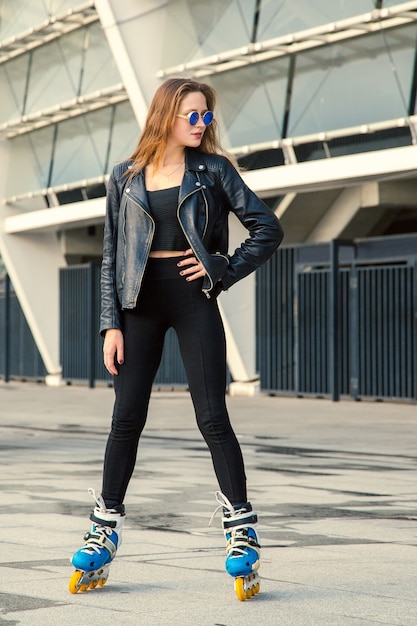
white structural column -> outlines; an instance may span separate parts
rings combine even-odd
[[[48,373],[47,383],[56,384],[60,381],[61,369],[59,355],[59,275],[58,268],[66,265],[56,232],[44,232],[34,235],[23,233],[17,235],[5,233],[5,222],[13,211],[3,203],[0,207],[0,250],[17,296],[41,355]],[[2,140],[0,144],[0,163],[9,164],[8,154],[9,148],[7,141]],[[6,167],[0,168],[0,197],[4,197],[8,172]]]
[[[138,78],[131,60],[124,40],[116,19],[111,0],[96,0],[95,4],[98,15],[118,69],[129,97],[131,105],[140,128],[144,126],[148,108],[142,91],[138,82]]]
[[[372,205],[376,205],[378,201],[378,183],[369,183],[364,185],[345,188],[340,195],[306,239],[306,241],[311,242],[329,241],[338,237],[343,230],[351,221],[357,212],[364,204],[365,197],[370,195],[376,197]]]
[[[256,302],[255,285],[255,275],[252,274],[231,287],[230,292],[221,295],[219,299],[221,311],[225,329],[227,345],[227,360],[231,375],[235,383],[230,386],[230,393],[236,392],[251,394],[254,388],[253,381],[257,378],[256,365],[256,346],[255,307]],[[230,241],[229,250],[231,254],[247,236],[247,232],[236,219],[230,218],[229,223]]]

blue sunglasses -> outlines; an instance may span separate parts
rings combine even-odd
[[[184,119],[188,119],[190,125],[195,126],[200,118],[200,114],[196,111],[192,111],[185,115],[181,114],[177,114],[177,117]],[[201,117],[202,120],[205,126],[207,126],[211,124],[214,118],[214,114],[210,111],[206,111]]]

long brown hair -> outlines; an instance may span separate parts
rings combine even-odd
[[[145,125],[137,146],[131,157],[133,164],[129,171],[131,177],[135,175],[151,161],[155,168],[161,165],[165,149],[178,113],[182,100],[188,93],[200,92],[205,96],[208,110],[213,111],[216,103],[216,94],[213,88],[205,83],[200,83],[190,78],[169,78],[160,85],[155,94],[149,108]],[[206,127],[199,149],[203,152],[215,154],[225,154],[217,135],[217,123],[215,118],[211,125]]]

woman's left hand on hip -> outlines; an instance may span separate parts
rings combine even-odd
[[[180,275],[185,277],[187,281],[192,281],[205,276],[206,272],[202,264],[194,257],[192,249],[188,249],[183,253],[187,258],[177,263],[178,267],[181,268]]]

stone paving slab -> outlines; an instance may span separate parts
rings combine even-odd
[[[235,598],[232,579],[223,571],[224,545],[219,516],[209,529],[207,523],[215,507],[214,493],[217,487],[208,453],[196,428],[189,395],[184,392],[156,392],[152,396],[148,423],[140,444],[137,467],[126,498],[127,516],[123,544],[111,568],[107,586],[72,596],[68,591],[68,582],[73,570],[68,557],[81,545],[92,504],[87,493],[88,487],[100,488],[102,460],[110,419],[113,390],[104,386],[93,390],[74,386],[51,388],[31,383],[0,383],[0,454],[1,486],[0,625],[106,626],[130,624],[149,626],[298,626],[417,625],[416,405],[318,400],[272,397],[262,394],[249,398],[230,397],[227,404],[245,455],[250,497],[260,516],[259,528],[262,542],[261,593],[242,604]]]

